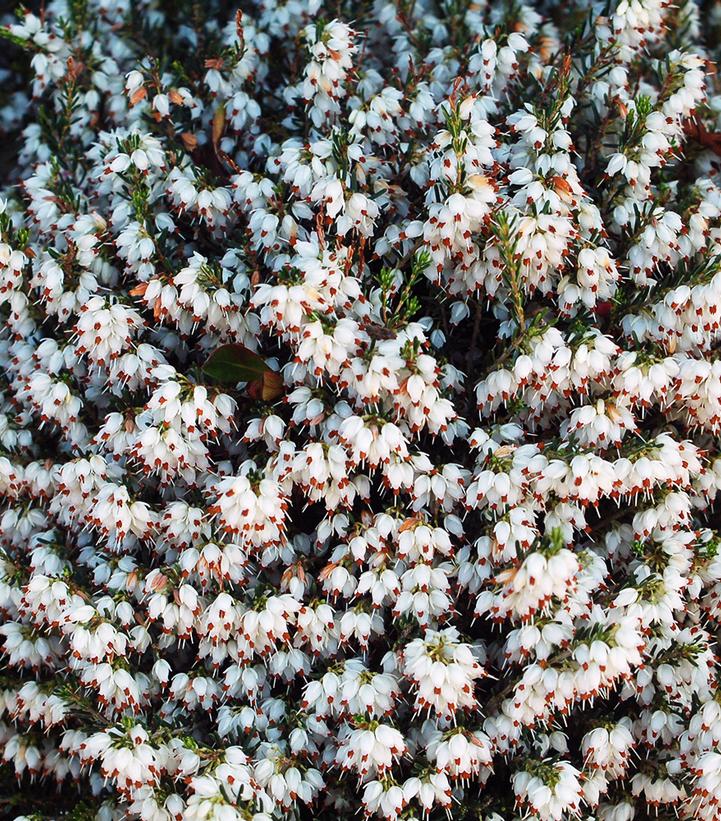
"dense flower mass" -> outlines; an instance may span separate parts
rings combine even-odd
[[[562,0],[241,0],[49,0],[1,19],[5,67],[0,69],[0,809],[2,817],[175,821],[421,820],[721,819],[721,555],[717,499],[721,486],[721,86],[715,71],[721,16],[719,0]]]

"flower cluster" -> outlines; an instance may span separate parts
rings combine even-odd
[[[721,84],[711,65],[720,54],[721,1],[613,0],[606,4],[448,0],[243,0],[237,11],[222,0],[49,0],[0,18],[8,68],[0,68],[0,801],[6,817],[162,821],[337,821],[362,815],[387,821],[721,819],[721,553],[717,501],[721,484]]]

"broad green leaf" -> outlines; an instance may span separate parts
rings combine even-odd
[[[221,383],[232,384],[239,382],[254,382],[262,379],[265,373],[273,373],[262,357],[258,354],[251,351],[241,344],[234,343],[220,346],[210,354],[203,366],[204,373]]]

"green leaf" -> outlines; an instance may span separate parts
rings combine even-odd
[[[203,366],[203,372],[215,380],[227,384],[235,384],[239,382],[255,382],[263,379],[263,375],[271,371],[264,359],[241,344],[224,344],[211,353]]]

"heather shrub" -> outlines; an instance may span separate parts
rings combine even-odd
[[[49,0],[0,19],[4,63],[0,75],[0,816],[33,818],[254,821],[369,818],[437,821],[721,819],[721,696],[716,645],[721,619],[721,565],[716,498],[721,484],[721,86],[714,70],[721,16],[717,2],[442,0],[246,0]]]

